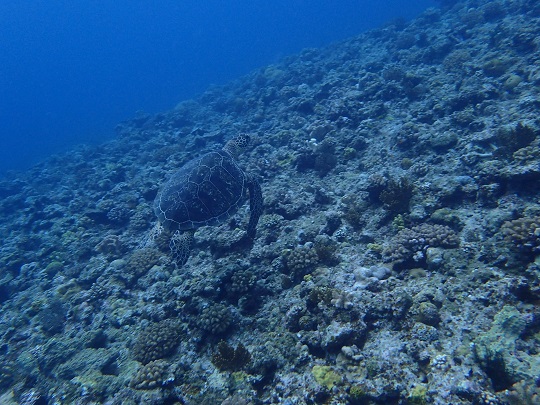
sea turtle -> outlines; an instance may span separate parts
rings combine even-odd
[[[182,266],[188,259],[194,232],[198,227],[221,224],[234,215],[246,200],[249,191],[250,215],[246,236],[253,240],[256,233],[256,227],[263,208],[263,199],[260,185],[253,177],[245,173],[238,165],[236,160],[241,151],[250,144],[250,136],[241,133],[226,143],[223,149],[207,153],[186,163],[182,168],[175,172],[159,191],[154,202],[154,210],[161,225],[167,230],[173,234],[170,241],[171,252],[177,265]]]

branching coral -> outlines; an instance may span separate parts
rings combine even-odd
[[[537,137],[537,131],[530,126],[519,123],[516,126],[510,129],[506,128],[502,128],[496,133],[495,142],[498,148],[495,154],[502,157],[508,157],[518,150],[527,146]]]
[[[370,184],[367,190],[372,201],[382,203],[386,210],[398,213],[407,211],[409,206],[409,202],[413,194],[414,187],[408,179],[404,177],[398,179],[388,178],[384,176],[377,175],[370,178]]]
[[[217,346],[217,350],[212,357],[212,362],[220,371],[238,371],[248,364],[251,359],[251,356],[249,352],[240,342],[236,348],[234,348],[224,341],[220,341]]]

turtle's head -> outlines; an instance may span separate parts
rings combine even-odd
[[[244,134],[237,135],[226,143],[223,149],[228,152],[233,156],[236,157],[245,149],[249,146],[251,140],[250,135]]]

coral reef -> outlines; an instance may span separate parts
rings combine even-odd
[[[325,387],[329,390],[333,388],[335,384],[341,383],[341,377],[329,366],[314,365],[312,369],[313,376],[317,382],[319,384]]]
[[[201,329],[207,332],[214,334],[220,334],[226,331],[230,327],[232,322],[232,318],[230,310],[224,305],[220,304],[214,304],[204,308],[201,312],[200,316],[198,317],[197,324]]]
[[[217,346],[217,350],[212,356],[212,362],[220,371],[238,371],[245,367],[251,361],[251,356],[249,352],[241,343],[235,348],[234,348],[224,341],[220,341]]]
[[[507,240],[511,243],[511,247],[523,253],[536,255],[540,253],[540,217],[526,217],[504,222],[501,228],[501,230]]]
[[[174,320],[167,320],[156,323],[150,325],[140,332],[138,337],[132,348],[133,357],[142,363],[147,364],[154,360],[161,359],[168,356],[175,350],[179,343],[181,338],[181,329],[179,323]]]
[[[247,269],[241,270],[235,272],[231,277],[231,283],[230,290],[235,293],[240,294],[246,293],[248,291],[252,288],[256,281],[256,275],[251,271]]]
[[[135,251],[129,258],[126,264],[126,271],[136,276],[140,276],[149,270],[153,265],[157,264],[158,260],[161,255],[159,251],[151,248],[143,248]]]
[[[540,4],[532,0],[447,0],[411,21],[393,21],[382,27],[321,49],[307,49],[222,86],[212,87],[196,98],[157,114],[142,114],[117,126],[118,137],[104,145],[83,146],[52,158],[23,173],[12,173],[0,180],[0,305],[0,403],[217,404],[538,404],[540,268],[539,258],[540,122],[538,118]],[[255,239],[245,238],[248,207],[243,206],[223,224],[196,229],[190,259],[179,269],[170,258],[170,234],[159,227],[151,208],[161,183],[191,159],[217,149],[239,133],[251,134],[254,146],[242,155],[242,168],[259,179],[266,199]]]
[[[168,378],[167,362],[159,360],[155,360],[149,362],[141,367],[133,377],[129,383],[131,387],[140,390],[150,390],[164,385]]]
[[[449,227],[442,225],[425,223],[413,227],[400,230],[390,242],[383,250],[383,257],[386,262],[400,262],[413,261],[419,264],[425,262],[427,250],[432,247],[438,247],[451,248],[459,246],[459,239],[456,233]]]
[[[517,382],[528,379],[530,375],[537,375],[540,370],[540,364],[525,353],[516,354],[519,350],[516,346],[516,338],[524,332],[527,326],[524,317],[514,308],[507,305],[502,308],[495,316],[490,330],[481,334],[475,339],[473,348],[477,360],[490,379],[496,391],[502,391],[508,389]]]
[[[315,267],[319,260],[316,249],[314,248],[312,244],[307,244],[285,252],[285,260],[287,268],[289,269],[293,278],[298,279],[302,277]]]

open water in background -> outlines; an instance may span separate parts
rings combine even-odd
[[[308,47],[320,47],[361,33],[396,18],[411,19],[429,7],[438,5],[434,0],[308,0],[162,0],[154,2],[139,0],[91,1],[63,0],[0,1],[0,176],[8,170],[22,170],[54,153],[63,151],[78,143],[99,143],[114,136],[114,127],[120,121],[131,118],[139,111],[153,113],[173,108],[179,101],[196,96],[212,84],[221,84]]]

